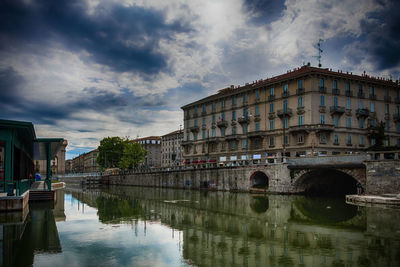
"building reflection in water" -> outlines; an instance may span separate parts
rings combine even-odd
[[[74,197],[98,209],[99,220],[103,223],[133,223],[137,225],[138,220],[153,222],[157,221],[183,233],[182,240],[183,257],[189,263],[201,266],[351,266],[398,266],[400,258],[400,227],[397,223],[400,218],[400,211],[377,208],[359,208],[345,204],[342,200],[321,198],[308,198],[301,196],[294,196],[234,194],[223,192],[204,192],[164,189],[125,187],[111,187],[100,192],[72,193]],[[133,231],[138,232],[136,226]]]
[[[1,253],[0,266],[32,266],[34,261],[34,255],[44,253],[60,253],[62,250],[56,224],[56,220],[65,220],[64,207],[64,190],[56,190],[57,201],[51,202],[44,202],[30,203],[25,212],[4,213],[0,215],[1,219],[0,226],[1,248]]]

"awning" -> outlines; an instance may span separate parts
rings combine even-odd
[[[46,160],[49,154],[48,147],[50,148],[50,159],[54,159],[55,156],[62,144],[64,140],[63,138],[39,138],[34,141],[34,160]]]

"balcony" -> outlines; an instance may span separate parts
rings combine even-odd
[[[216,123],[214,122],[211,123],[211,128],[216,128]]]
[[[181,145],[183,146],[187,146],[193,143],[191,142],[193,141],[187,140],[185,141],[181,141]]]
[[[257,130],[259,131],[252,131],[247,134],[248,137],[251,138],[259,138],[264,136],[265,132],[263,131]]]
[[[351,97],[353,96],[353,92],[348,90],[346,90],[345,93],[346,96]]]
[[[228,126],[228,122],[224,120],[219,121],[217,122],[217,126],[220,128],[226,128]]]
[[[254,121],[258,122],[259,120],[260,122],[261,118],[259,114],[254,116]]]
[[[298,95],[301,95],[305,93],[305,88],[299,88],[296,90],[296,94]]]
[[[206,130],[207,129],[207,125],[206,124],[202,124],[201,128],[202,130]]]
[[[207,112],[206,111],[202,111],[201,114],[202,116],[207,115]]]
[[[275,95],[269,95],[268,97],[268,101],[274,101],[275,99]]]
[[[400,104],[400,97],[395,97],[394,101],[396,104]]]
[[[364,108],[362,109],[357,109],[356,112],[356,116],[359,117],[368,117],[370,112],[369,111],[369,110]]]
[[[282,96],[281,94],[282,98],[286,98],[289,97],[289,91],[286,91],[282,92]]]
[[[317,132],[330,132],[334,131],[334,125],[330,124],[316,124],[318,125],[314,125],[316,126],[314,127]]]
[[[228,135],[224,138],[228,141],[229,140],[239,140],[240,138],[241,137],[237,134],[230,134],[232,135]]]
[[[268,117],[270,120],[275,118],[275,112],[270,112]]]
[[[326,87],[322,86],[319,87],[319,92],[322,93],[326,93],[327,89],[326,91]]]
[[[193,126],[188,129],[192,132],[198,132],[199,130],[199,126]]]
[[[389,96],[384,96],[384,101],[387,102],[391,102],[391,97]]]
[[[374,94],[369,94],[369,99],[372,100],[376,100],[376,95]]]
[[[291,117],[292,115],[292,109],[288,108],[287,109],[279,110],[278,109],[277,115],[280,117]]]
[[[347,109],[346,108],[345,113],[347,116],[351,116],[352,114],[352,109]]]
[[[241,124],[248,124],[250,122],[250,118],[247,116],[245,117],[240,117],[238,118],[238,122]]]
[[[319,106],[319,112],[321,113],[325,113],[326,111],[326,106]]]
[[[345,113],[345,108],[341,106],[331,106],[330,108],[330,112],[333,116],[333,114],[337,114],[341,115],[341,114]]]
[[[305,109],[304,106],[302,107],[298,107],[297,110],[297,114],[300,115],[305,113]]]
[[[340,89],[335,88],[333,89],[332,90],[332,94],[336,95],[340,95]]]
[[[308,133],[311,128],[310,125],[296,125],[298,126],[293,126],[289,127],[289,128],[288,132],[292,134],[303,133]]]
[[[365,94],[364,93],[359,91],[357,94],[357,97],[360,98],[365,98]]]
[[[393,115],[393,119],[395,122],[399,122],[400,120],[400,114],[395,114]]]

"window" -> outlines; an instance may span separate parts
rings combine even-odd
[[[242,142],[242,148],[245,149],[247,148],[247,139],[243,139]]]
[[[260,129],[260,124],[261,123],[257,122],[255,124],[255,131],[259,131]]]
[[[346,100],[346,109],[351,109],[351,100],[352,99],[348,98]]]
[[[206,125],[206,118],[204,116],[202,119],[202,125]]]
[[[223,137],[225,136],[225,129],[223,126],[220,130],[222,138]]]
[[[235,135],[236,133],[236,127],[232,127],[232,135]]]
[[[190,139],[190,135],[191,134],[187,133],[186,138],[187,141],[191,140]]]
[[[320,114],[320,124],[324,125],[325,123],[325,115],[324,114]]]
[[[304,143],[304,135],[301,133],[300,132],[297,136],[297,142],[300,143]]]
[[[269,143],[271,147],[274,146],[274,137],[272,136],[270,136],[269,141]]]
[[[371,96],[374,95],[374,87],[372,86],[370,86],[370,94]]]
[[[399,106],[396,106],[396,114],[399,115],[400,114],[400,110]]]
[[[243,96],[243,103],[247,103],[248,101],[248,96],[249,95],[245,94]]]
[[[195,132],[194,134],[193,132],[194,141],[196,141],[198,136],[197,132]]]
[[[336,79],[335,81],[334,79],[333,84],[333,89],[337,89],[338,88],[337,85],[338,84]]]
[[[223,98],[221,101],[221,108],[224,108],[225,106],[225,102]]]
[[[269,107],[270,109],[270,113],[274,112],[274,103],[270,103]]]
[[[212,104],[212,111],[215,112],[216,108],[216,104],[214,101]]]
[[[284,112],[287,112],[288,108],[288,103],[286,99],[283,101],[283,108]]]
[[[377,139],[373,138],[371,140],[371,146],[374,146],[376,144],[376,140]]]
[[[321,143],[325,144],[327,139],[326,136],[326,134],[324,133],[320,133],[320,143]]]
[[[334,121],[334,126],[337,127],[339,126],[339,116],[338,115],[334,115],[333,117]]]
[[[284,128],[288,128],[288,119],[286,116],[283,121],[284,123]]]
[[[206,113],[206,107],[204,103],[202,106],[202,112],[203,114]]]
[[[289,143],[289,136],[285,135],[283,141],[285,145],[288,145]]]
[[[364,119],[365,118],[361,117],[359,119],[359,127],[360,129],[364,128]]]
[[[236,105],[236,96],[233,96],[232,99],[232,105]]]
[[[234,120],[235,122],[236,118],[236,111],[232,111],[232,120]]]
[[[374,102],[370,102],[370,108],[371,112],[375,112],[375,103]]]
[[[385,141],[385,144],[388,148],[390,145],[390,138],[387,138]]]
[[[212,123],[215,123],[215,115],[213,113],[212,118]]]
[[[206,137],[206,131],[204,130],[202,130],[202,139],[205,139]]]
[[[194,109],[194,116],[197,116],[198,114],[198,110],[196,106]]]
[[[334,100],[334,104],[333,102],[335,108],[336,107],[338,106],[338,99],[335,95]]]
[[[261,91],[257,90],[255,92],[255,99],[258,100],[259,100],[260,96],[260,92]]]
[[[303,115],[299,115],[301,116],[298,116],[298,125],[301,126],[303,125]]]
[[[385,113],[388,114],[389,114],[389,104],[385,104]]]
[[[221,116],[221,120],[224,121],[225,121],[225,113],[222,113]]]
[[[351,128],[351,119],[353,118],[349,117],[346,117],[346,126],[347,128]]]
[[[231,143],[231,149],[234,150],[236,149],[236,142],[234,139]]]
[[[322,95],[320,97],[320,106],[325,106],[325,97],[326,96]]]
[[[274,130],[274,120],[272,120],[274,119],[270,120],[270,130]]]
[[[212,137],[215,137],[216,136],[216,132],[214,128],[212,130]]]
[[[389,121],[386,121],[385,123],[385,127],[386,131],[390,131],[390,125]]]
[[[359,144],[362,146],[364,146],[364,136],[360,136],[359,139],[360,137],[359,142]]]
[[[243,110],[243,116],[246,120],[248,117],[248,110],[249,109],[245,108]]]
[[[248,132],[248,126],[249,125],[245,124],[242,126],[242,130],[243,134],[247,134]]]
[[[363,92],[363,85],[361,84],[359,84],[358,87],[359,90],[358,91],[361,95]]]
[[[324,83],[324,78],[320,78],[320,86],[321,88],[325,86]]]
[[[359,100],[359,109],[363,109],[363,104],[362,100]]]
[[[387,88],[385,88],[385,96],[388,97],[389,97],[389,89]]]
[[[196,128],[197,124],[197,119],[195,119],[194,121],[194,125]]]
[[[346,92],[350,92],[350,84],[348,81],[346,84]]]
[[[259,110],[259,106],[257,106],[259,105],[255,106],[255,114],[256,116],[260,115]]]
[[[186,116],[189,117],[190,115],[190,111],[188,110],[186,110]]]
[[[189,128],[190,126],[190,121],[187,121],[186,124],[186,128]]]
[[[352,139],[351,134],[348,134],[347,137],[347,144],[350,144],[348,145],[352,144],[351,137]]]
[[[284,84],[283,89],[284,92],[287,92],[288,90],[288,84]]]
[[[274,88],[270,88],[270,96],[274,96]]]
[[[304,82],[302,79],[300,80],[298,80],[298,88],[304,88],[303,84]]]
[[[370,121],[370,125],[371,127],[375,127],[376,121],[375,123],[375,119],[371,119]]]
[[[303,98],[304,97],[300,96],[298,98],[298,107],[303,107]]]

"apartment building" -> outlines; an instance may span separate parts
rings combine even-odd
[[[161,137],[161,166],[164,167],[180,166],[183,162],[182,163],[182,158],[181,143],[183,139],[183,130],[178,130],[167,134]]]
[[[398,81],[372,77],[365,74],[360,75],[305,65],[281,75],[240,86],[233,86],[220,90],[215,94],[184,106],[184,128],[183,155],[185,164],[194,165],[239,165],[253,163],[273,162],[277,159],[287,157],[349,154],[363,151],[377,141],[370,136],[371,128],[381,122],[385,122],[386,146],[400,145],[400,87]]]
[[[161,167],[161,137],[157,136],[151,136],[147,137],[139,138],[132,140],[132,142],[137,142],[141,144],[143,148],[147,151],[147,154],[144,162],[142,165],[146,167]]]
[[[75,173],[90,173],[97,172],[101,171],[97,163],[98,149],[95,149],[91,151],[80,155],[79,156],[72,159],[72,164],[71,171]]]

